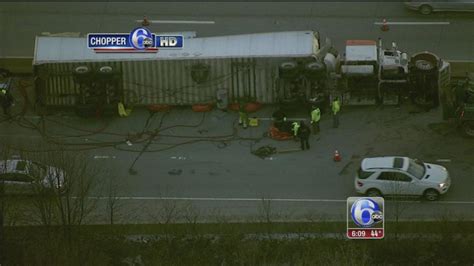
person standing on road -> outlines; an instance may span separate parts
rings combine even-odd
[[[245,105],[244,103],[240,103],[239,110],[239,125],[242,125],[244,129],[247,129],[248,123],[248,114],[246,110],[245,109]]]
[[[299,128],[298,133],[298,137],[300,138],[301,148],[303,150],[308,149],[308,150],[310,149],[309,140],[310,132],[311,134],[309,127],[305,125],[303,121],[302,121]]]
[[[339,124],[339,116],[340,106],[340,102],[338,97],[335,97],[331,105],[333,114],[333,126],[334,128],[338,128]]]
[[[320,109],[316,106],[314,106],[312,111],[311,114],[311,122],[313,134],[317,134],[320,132],[320,128],[319,123],[321,118],[321,114]]]
[[[8,91],[4,89],[0,89],[0,101],[4,114],[10,117],[11,116],[10,109],[13,103],[13,98],[11,94],[7,92]]]

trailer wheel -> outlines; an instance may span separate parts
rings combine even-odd
[[[109,66],[102,66],[101,68],[100,66],[99,72],[104,73],[111,73],[113,70],[113,68]]]
[[[474,137],[474,121],[464,121],[461,126],[464,134],[468,137]]]
[[[412,98],[412,102],[416,105],[420,107],[428,109],[428,110],[434,106],[434,104],[432,101],[428,100],[422,95],[413,95]]]
[[[297,63],[295,62],[285,62],[281,64],[280,67],[281,69],[285,70],[289,70],[293,69],[297,67]]]
[[[315,71],[320,71],[324,69],[325,67],[323,63],[319,62],[314,62],[307,64],[306,67],[308,70]]]
[[[90,71],[89,67],[85,66],[79,66],[75,68],[74,71],[77,74],[86,74],[90,72]]]

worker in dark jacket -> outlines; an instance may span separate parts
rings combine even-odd
[[[309,142],[309,137],[311,132],[309,127],[302,121],[298,130],[298,136],[300,139],[301,145],[301,149],[303,150],[308,149],[309,151],[310,147]]]

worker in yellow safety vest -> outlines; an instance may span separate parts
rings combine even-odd
[[[245,107],[245,103],[241,102],[240,104],[239,102],[239,125],[240,125],[245,129],[247,129],[249,120],[247,111]]]
[[[320,109],[316,106],[314,106],[312,111],[311,114],[311,122],[313,134],[317,134],[320,132],[320,128],[319,124],[321,117],[321,113]]]
[[[298,131],[300,127],[300,126],[299,122],[296,122],[296,121],[292,123],[292,129],[295,139],[298,135]]]
[[[10,108],[13,105],[14,101],[13,97],[12,96],[7,90],[2,88],[1,90],[0,88],[0,103],[2,107],[4,114],[5,115],[11,117]]]
[[[132,110],[131,108],[125,108],[124,104],[121,102],[119,102],[118,105],[118,112],[119,116],[123,117],[127,117],[131,114]]]
[[[333,100],[331,105],[333,114],[333,127],[336,128],[339,126],[339,114],[341,106],[340,102],[338,97],[335,97]]]

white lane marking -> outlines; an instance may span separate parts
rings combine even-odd
[[[259,201],[266,200],[270,201],[291,202],[346,202],[346,200],[326,199],[294,199],[272,198],[217,198],[207,197],[203,198],[189,197],[132,197],[125,197],[116,197],[116,199],[121,200],[176,200],[199,201]],[[108,197],[87,197],[90,199],[97,199],[101,200],[104,199],[108,199]]]
[[[437,159],[436,162],[451,162],[451,159]]]
[[[185,160],[188,158],[185,156],[173,156],[171,157],[170,158],[170,159],[179,160]]]
[[[132,197],[134,196],[128,197],[120,196],[122,197],[116,197],[116,199],[121,200],[174,200],[197,201],[260,201],[265,200],[269,201],[286,202],[346,202],[346,199],[313,199],[277,198],[226,198],[204,197],[200,198],[196,197]],[[415,203],[438,204],[474,204],[474,201],[440,201],[434,202],[412,201],[397,201],[400,203]],[[100,200],[109,199],[105,196],[103,197],[87,197],[90,199],[95,199]],[[387,203],[395,203],[395,201],[388,200]]]
[[[411,25],[450,25],[450,22],[389,22],[387,21],[386,23],[380,22],[374,22],[374,25]]]
[[[117,157],[115,156],[100,155],[96,155],[92,158],[97,159],[114,159]]]

